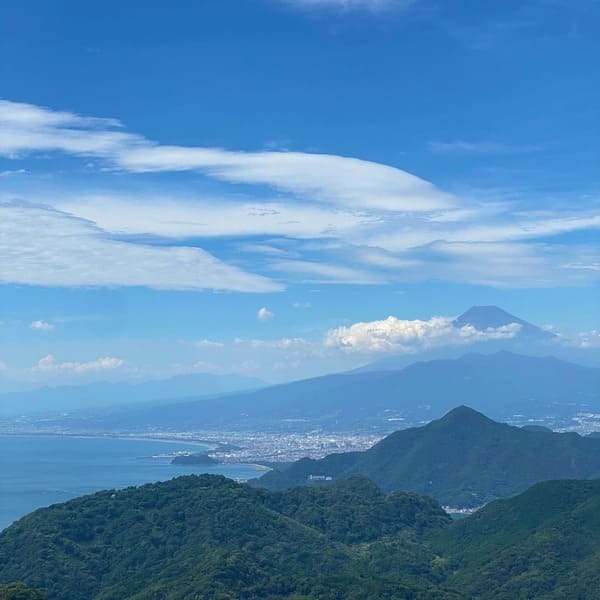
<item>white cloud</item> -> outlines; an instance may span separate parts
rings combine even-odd
[[[37,366],[33,368],[34,371],[47,372],[67,372],[79,374],[97,371],[104,371],[118,369],[126,363],[121,359],[112,357],[104,357],[86,362],[58,362],[53,355],[48,355],[39,360]]]
[[[26,173],[27,171],[24,169],[18,169],[14,170],[8,170],[0,171],[0,177],[7,177]]]
[[[571,285],[585,285],[598,279],[598,273],[584,269],[574,268],[571,262],[575,259],[586,264],[600,260],[600,249],[595,246],[587,246],[579,244],[565,245],[510,243],[452,243],[438,242],[429,245],[423,251],[422,257],[427,263],[427,276],[446,281],[459,281],[501,288],[525,287],[536,288],[563,285],[567,282]]]
[[[234,342],[238,345],[248,345],[253,348],[266,348],[280,350],[285,350],[311,347],[311,343],[303,338],[283,338],[267,340],[259,339],[243,339],[237,338]]]
[[[378,248],[367,247],[361,249],[357,252],[357,256],[361,262],[385,269],[410,269],[414,267],[418,267],[423,265],[422,261],[414,258],[402,257],[397,256],[392,253],[386,251]]]
[[[200,170],[215,178],[234,183],[265,185],[287,192],[341,207],[370,208],[402,212],[423,212],[451,207],[456,202],[452,196],[439,190],[430,183],[397,168],[360,159],[333,155],[296,152],[232,152],[219,149],[165,146],[129,149],[115,157],[118,165],[126,169],[139,172]]]
[[[0,100],[0,125],[2,129],[0,140],[0,154],[13,158],[25,153],[55,151],[91,156],[109,157],[125,146],[133,147],[145,141],[139,136],[116,130],[121,126],[118,120],[84,117],[68,112],[55,111],[29,104]]]
[[[352,231],[377,223],[377,217],[344,210],[292,201],[242,201],[238,198],[216,198],[172,199],[147,195],[140,198],[107,194],[85,195],[46,200],[63,211],[90,220],[106,231],[119,234],[151,234],[170,238],[197,237],[247,236],[273,234],[298,238],[309,238],[325,236],[350,236]],[[284,251],[265,244],[249,244],[241,248],[247,252],[256,252],[273,255],[286,255]]]
[[[192,367],[194,371],[197,371],[202,373],[221,374],[223,373],[223,369],[217,365],[209,361],[205,361],[199,360],[194,363]]]
[[[451,207],[456,203],[454,198],[423,179],[391,166],[350,157],[299,152],[243,152],[204,147],[160,146],[140,136],[116,130],[121,124],[113,119],[88,118],[66,112],[59,112],[27,104],[0,101],[0,122],[4,128],[0,144],[0,153],[12,158],[22,153],[56,150],[78,155],[93,155],[105,159],[120,168],[136,172],[199,170],[214,178],[234,183],[266,185],[276,189],[341,207],[370,207],[384,210],[421,212]]]
[[[386,280],[381,276],[365,270],[345,266],[337,264],[330,264],[321,262],[311,261],[280,260],[271,262],[268,267],[272,270],[288,273],[294,273],[302,275],[301,280],[306,283],[337,284],[350,284],[373,285],[386,283]]]
[[[247,243],[241,244],[238,247],[242,252],[265,255],[272,256],[287,256],[285,257],[293,256],[296,254],[269,244],[260,244]]]
[[[348,10],[355,9],[365,9],[373,11],[377,11],[394,8],[401,9],[405,9],[415,4],[418,0],[280,0],[287,4],[293,5],[306,8],[328,8]]]
[[[343,326],[329,330],[325,338],[325,346],[339,348],[345,351],[360,353],[403,352],[409,353],[437,346],[463,344],[492,339],[508,339],[514,337],[519,331],[521,326],[515,323],[502,327],[480,331],[471,326],[454,327],[452,317],[434,317],[426,321],[420,320],[402,320],[391,316],[384,320],[356,323],[350,326]]]
[[[35,320],[37,321],[33,321],[30,325],[31,329],[41,331],[50,331],[54,329],[55,325],[44,321],[42,320]]]
[[[16,214],[15,203],[0,206],[0,281],[48,285],[140,285],[163,289],[219,289],[235,291],[277,291],[284,285],[240,268],[250,263],[255,270],[276,272],[283,281],[356,284],[401,283],[433,278],[501,287],[534,287],[556,285],[581,285],[599,280],[599,253],[591,246],[557,244],[549,238],[600,228],[597,198],[570,200],[553,211],[524,211],[518,202],[478,201],[469,194],[460,197],[393,166],[338,155],[272,151],[244,152],[204,147],[164,146],[127,131],[114,119],[92,118],[30,105],[0,101],[0,153],[16,160],[26,154],[61,152],[83,157],[96,157],[101,166],[133,173],[152,171],[195,171],[229,184],[217,195],[149,192],[124,193],[59,190],[44,194],[39,182],[19,184],[20,211],[28,210],[34,224]],[[182,238],[221,238],[230,256],[232,247],[245,264],[227,265],[202,249],[181,245]],[[470,152],[506,152],[517,147],[486,142],[459,142],[457,147]],[[141,243],[145,234],[165,238],[159,246]],[[285,247],[257,240],[266,235],[289,242]]]
[[[221,342],[205,339],[196,342],[196,346],[203,348],[211,348],[215,349],[218,348],[222,348],[226,345],[225,344]]]
[[[580,211],[578,215],[568,212],[549,214],[545,212],[532,212],[525,214],[517,213],[512,206],[505,206],[503,214],[479,215],[475,212],[470,215],[460,214],[458,219],[454,220],[453,212],[430,215],[427,220],[404,219],[395,226],[385,226],[369,230],[372,232],[368,239],[372,246],[382,248],[390,252],[401,252],[438,242],[451,243],[486,243],[534,240],[578,231],[600,229],[600,212],[594,209]]]
[[[295,302],[292,304],[293,308],[294,308],[299,310],[312,308],[312,304],[309,302]]]
[[[273,318],[274,317],[274,313],[266,308],[267,307],[262,307],[258,310],[257,314],[257,318],[262,321],[267,321]]]
[[[0,282],[7,283],[58,286],[142,286],[164,289],[196,290],[211,289],[250,292],[279,291],[282,286],[264,277],[248,273],[220,261],[208,253],[198,248],[171,246],[154,246],[113,240],[92,223],[49,207],[14,202],[0,204]]]
[[[585,349],[591,349],[600,348],[600,330],[592,330],[580,332],[558,332],[554,329],[552,330],[557,336],[556,341],[563,345]]]
[[[429,148],[435,153],[451,155],[499,155],[522,154],[532,153],[542,151],[542,146],[531,144],[515,145],[517,144],[505,144],[492,141],[484,141],[470,142],[462,140],[456,140],[451,142],[444,142],[434,141],[428,143]]]

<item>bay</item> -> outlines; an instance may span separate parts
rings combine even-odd
[[[170,479],[177,476],[198,473],[221,474],[231,478],[245,480],[262,474],[252,465],[229,465],[189,466],[171,465],[169,457],[155,458],[160,455],[184,451],[198,452],[204,449],[196,445],[166,441],[108,438],[92,438],[65,436],[34,436],[0,435],[0,530],[35,509],[71,499],[75,497],[105,489],[117,489]]]

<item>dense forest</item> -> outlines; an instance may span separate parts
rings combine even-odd
[[[23,582],[17,582],[9,584],[0,584],[0,600],[44,600],[45,596],[36,590],[33,590]]]
[[[600,582],[600,481],[557,481],[540,484],[513,499],[496,501],[464,520],[453,522],[433,499],[412,493],[384,493],[364,477],[353,477],[326,488],[306,487],[277,492],[240,485],[221,476],[185,476],[166,482],[118,491],[105,491],[33,512],[0,534],[0,582],[24,582],[50,599],[213,599],[290,598],[295,600],[324,599],[547,598],[594,598]],[[21,584],[0,588],[0,599],[41,598]]]

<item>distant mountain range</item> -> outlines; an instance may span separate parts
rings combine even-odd
[[[468,404],[494,417],[507,418],[512,410],[538,415],[540,410],[561,415],[572,414],[575,407],[600,408],[600,395],[598,381],[600,354],[566,347],[556,335],[494,306],[474,306],[454,320],[453,325],[458,328],[468,326],[482,332],[516,323],[520,328],[513,338],[469,344],[467,356],[463,345],[451,345],[414,354],[392,355],[346,373],[325,376],[273,386],[255,378],[236,375],[190,374],[159,380],[46,387],[22,392],[0,393],[0,416],[10,416],[118,407],[118,413],[108,417],[104,423],[111,427],[165,424],[176,428],[190,419],[192,424],[250,424],[267,421],[316,420],[320,425],[344,428],[367,419],[368,424],[379,427],[389,418],[402,418],[410,422],[435,418],[459,403]],[[127,412],[135,404],[156,404],[158,400],[173,405],[170,409],[140,407],[139,413]],[[204,402],[206,397],[232,393],[226,401]],[[566,356],[591,366],[587,371],[578,365],[562,362]],[[250,390],[256,390],[256,394],[245,394]],[[548,355],[559,355],[560,360]]]
[[[162,400],[170,400],[185,397],[214,395],[263,387],[267,384],[259,379],[232,374],[224,375],[202,373],[176,376],[167,379],[146,381],[139,383],[121,382],[117,383],[103,382],[80,385],[45,387],[29,391],[4,393],[0,393],[0,415],[19,415],[104,407]]]
[[[148,427],[183,428],[232,427],[254,429],[268,426],[313,428],[317,426],[330,429],[376,429],[388,432],[403,424],[417,424],[439,417],[458,404],[466,404],[497,419],[506,420],[516,413],[532,417],[554,415],[569,418],[581,410],[600,410],[600,369],[587,368],[549,357],[530,357],[503,351],[489,355],[468,354],[459,358],[416,363],[398,371],[339,374],[309,379],[247,392],[231,394],[217,399],[192,400],[111,413],[78,422],[76,418],[70,421],[72,427],[89,427],[108,430],[123,429],[143,429]]]
[[[44,593],[48,600],[153,599],[164,598],[245,599],[360,600],[367,599],[460,600],[568,599],[597,600],[600,579],[600,481],[553,481],[540,483],[515,498],[493,502],[470,517],[452,522],[432,499],[415,494],[384,494],[364,478],[354,477],[327,488],[298,488],[281,493],[253,489],[218,476],[184,476],[171,481],[118,491],[104,491],[33,512],[0,533],[0,588],[1,597],[38,600],[42,597],[13,582],[22,581]]]
[[[585,479],[600,477],[600,440],[581,436],[574,433],[556,433],[544,431],[533,431],[498,423],[467,407],[463,406],[452,410],[445,416],[422,427],[408,429],[392,433],[367,451],[330,455],[320,460],[302,459],[281,470],[269,471],[255,483],[270,489],[285,489],[299,485],[320,484],[358,474],[368,477],[385,491],[401,490],[428,494],[443,504],[458,507],[476,507],[496,498],[507,497],[523,491],[533,484],[545,480],[566,478]]]

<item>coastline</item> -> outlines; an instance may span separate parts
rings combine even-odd
[[[54,432],[8,432],[0,431],[0,436],[13,437],[52,437],[67,438],[90,439],[113,439],[137,441],[146,441],[170,443],[178,443],[197,447],[200,446],[210,450],[214,450],[219,446],[220,442],[212,442],[205,440],[181,438],[176,436],[163,436],[155,437],[151,435],[135,434],[109,434],[64,433]]]
[[[168,437],[162,436],[158,437],[133,434],[132,435],[122,434],[104,434],[100,435],[96,434],[72,433],[42,432],[0,432],[0,437],[33,437],[82,439],[111,440],[140,441],[151,442],[174,443],[197,448],[200,447],[209,451],[217,449],[222,442],[212,442],[196,439],[197,440],[182,439],[176,436]],[[269,472],[272,468],[258,463],[241,461],[239,462],[218,462],[215,466],[221,465],[228,466],[240,466],[249,467],[258,472]]]

